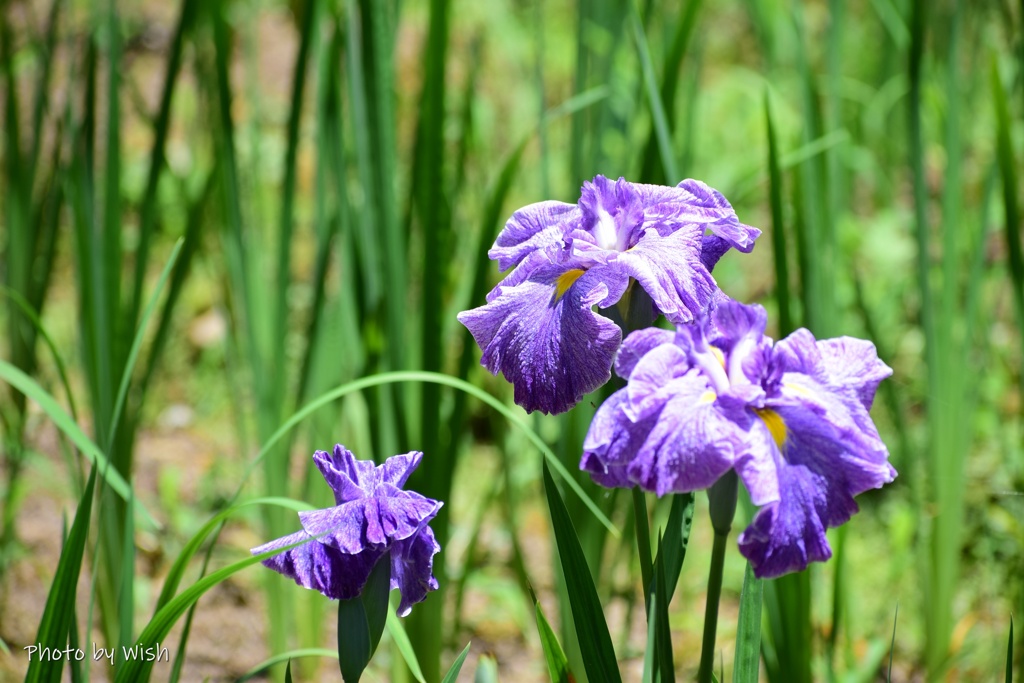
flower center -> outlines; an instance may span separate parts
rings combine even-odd
[[[555,301],[560,300],[565,293],[585,272],[583,269],[572,269],[558,276],[555,282],[556,288]]]
[[[631,225],[622,225],[623,211],[619,210],[613,215],[600,206],[596,211],[597,220],[592,233],[596,239],[597,245],[603,249],[621,252],[627,250]]]
[[[764,423],[769,430],[777,446],[781,450],[787,436],[787,428],[785,423],[781,416],[773,410],[769,409],[755,409],[755,412]]]

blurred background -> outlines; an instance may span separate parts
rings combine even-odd
[[[427,456],[409,487],[447,502],[434,527],[444,548],[435,565],[443,589],[417,608],[406,624],[430,682],[472,640],[465,676],[492,661],[504,680],[545,680],[530,587],[566,644],[573,626],[558,619],[564,599],[540,483],[540,454],[524,433],[478,399],[435,383],[401,381],[351,392],[304,417],[288,435],[261,449],[301,406],[332,389],[381,372],[424,369],[465,379],[510,405],[574,473],[599,392],[563,417],[527,416],[512,404],[511,385],[479,368],[479,350],[454,315],[479,304],[500,275],[485,253],[512,210],[540,199],[578,200],[580,185],[597,174],[656,184],[697,177],[725,194],[743,221],[764,230],[752,255],[727,254],[713,274],[732,298],[766,305],[773,337],[807,326],[819,337],[869,337],[895,373],[880,389],[873,413],[900,475],[893,485],[860,497],[862,513],[832,535],[833,561],[765,585],[763,680],[886,681],[891,644],[891,680],[991,680],[1005,672],[1011,614],[1017,617],[1016,672],[1024,679],[1024,432],[1021,427],[1024,293],[1020,206],[1024,94],[1024,4],[1002,0],[581,0],[572,3],[531,0],[204,0],[156,1],[6,0],[0,4],[2,356],[3,360],[0,564],[0,680],[23,677],[67,528],[86,487],[88,456],[50,412],[13,385],[19,373],[35,382],[108,458],[78,583],[76,621],[79,641],[129,645],[149,618],[174,559],[201,526],[232,501],[280,495],[323,507],[332,501],[309,456],[337,442],[376,460],[415,448]],[[166,641],[180,664],[156,666],[154,680],[234,680],[270,656],[294,648],[334,648],[334,617],[327,601],[270,572],[251,568],[217,584]],[[567,494],[626,677],[639,680],[646,636],[628,497],[607,493],[578,478],[622,533],[615,538]],[[710,543],[705,497],[698,494],[691,541],[670,618],[678,673],[696,672]],[[188,581],[298,527],[292,510],[252,507],[232,520],[186,574]],[[728,681],[744,562],[732,546],[726,566],[719,644]],[[366,680],[402,680],[400,660],[385,647]],[[297,680],[335,680],[335,663],[307,657]],[[655,523],[667,517],[667,501],[654,505]]]

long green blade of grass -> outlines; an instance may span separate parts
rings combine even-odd
[[[733,683],[757,683],[759,676],[761,642],[761,621],[763,586],[762,580],[755,577],[749,562],[746,567],[740,601],[733,675]]]
[[[55,424],[86,457],[100,469],[100,475],[111,489],[126,502],[130,496],[130,487],[120,474],[110,466],[107,457],[93,441],[87,437],[74,421],[50,394],[31,378],[6,361],[0,360],[0,378],[13,386],[39,405]],[[139,502],[134,506],[143,517],[150,529],[159,529],[161,526]]]
[[[543,466],[544,486],[554,530],[559,560],[561,565],[584,666],[589,680],[613,683],[621,680],[613,646],[593,579],[568,512],[545,462]]]
[[[68,641],[74,610],[67,607],[74,604],[78,580],[88,536],[97,471],[98,467],[94,464],[85,490],[79,502],[73,524],[64,544],[36,636],[36,643],[57,648]],[[60,657],[47,657],[40,653],[39,657],[30,660],[25,683],[47,683],[60,681],[64,660]]]

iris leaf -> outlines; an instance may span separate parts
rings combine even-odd
[[[589,680],[613,683],[621,680],[618,670],[614,649],[592,575],[568,512],[545,461],[543,466],[544,486],[552,521],[561,566],[584,665]]]

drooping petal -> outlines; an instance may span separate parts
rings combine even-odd
[[[406,539],[398,541],[392,546],[391,557],[392,566],[391,577],[391,588],[401,590],[401,600],[397,612],[398,616],[406,616],[410,613],[412,605],[423,600],[429,591],[438,589],[438,583],[432,572],[433,556],[441,550],[430,527],[425,525],[419,532]]]
[[[564,266],[539,269],[524,282],[513,287],[502,287],[495,298],[484,306],[458,314],[458,320],[468,328],[483,351],[481,363],[496,375],[500,371],[515,387],[515,402],[529,411],[539,410],[545,413],[561,413],[572,407],[587,393],[599,387],[609,379],[613,356],[621,339],[621,332],[616,324],[591,310],[594,305],[608,306],[618,300],[627,285],[627,278],[598,271],[567,270]]]
[[[367,550],[358,554],[344,554],[315,540],[303,530],[255,548],[251,552],[255,556],[278,548],[282,548],[302,540],[307,542],[264,560],[262,564],[292,579],[300,586],[318,591],[331,599],[352,599],[360,594],[373,567],[383,554],[384,550]]]
[[[826,529],[844,524],[858,509],[854,496],[867,488],[878,487],[892,480],[893,473],[887,463],[872,463],[861,458],[854,443],[813,409],[797,405],[772,407],[784,428],[781,448],[773,448],[770,456],[776,470],[778,501],[762,508],[751,525],[739,538],[741,552],[750,561],[758,577],[769,577],[804,569],[809,561],[826,561],[832,555],[825,535]],[[758,490],[758,485],[740,472],[745,484],[753,492]]]
[[[312,536],[319,536],[320,543],[327,545],[345,554],[358,554],[369,548],[385,548],[389,542],[381,523],[377,499],[372,497],[364,497],[330,508],[298,512],[299,518],[305,532]]]
[[[716,288],[715,280],[700,261],[701,230],[697,227],[680,229],[667,236],[662,236],[652,229],[645,231],[635,246],[627,252],[621,253],[612,265],[637,281],[650,296],[654,303],[666,318],[677,324],[689,322],[706,309]]]
[[[557,201],[543,201],[523,207],[514,213],[498,236],[493,246],[488,253],[489,258],[498,261],[499,267],[503,271],[519,263],[530,253],[558,244],[566,233],[580,222],[581,212],[577,206]]]
[[[629,488],[635,485],[626,471],[653,425],[657,414],[635,424],[625,413],[624,408],[628,401],[626,389],[616,392],[601,405],[594,416],[583,444],[583,454],[579,469],[589,473],[595,483],[610,488],[622,487]]]

